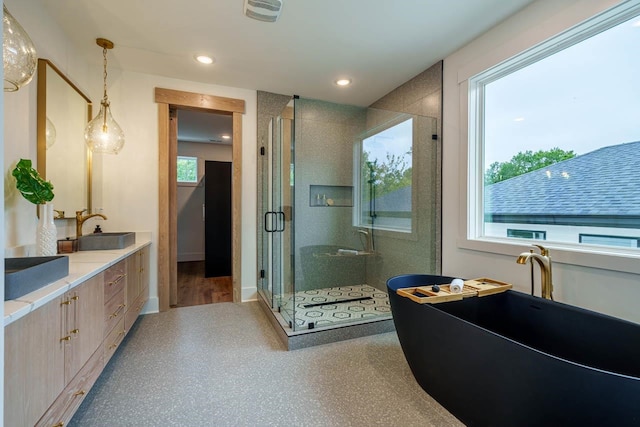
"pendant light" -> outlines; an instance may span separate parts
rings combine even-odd
[[[97,45],[103,48],[103,61],[104,71],[103,75],[104,81],[104,94],[99,113],[86,127],[84,137],[86,143],[93,153],[110,154],[118,154],[124,144],[124,134],[122,130],[112,117],[107,92],[107,85],[106,81],[107,77],[107,50],[112,49],[115,45],[110,41],[99,37],[96,41]]]
[[[35,73],[37,62],[37,56],[35,48],[27,33],[3,5],[3,59],[4,81],[4,91],[9,92],[17,91],[23,86],[29,83]]]

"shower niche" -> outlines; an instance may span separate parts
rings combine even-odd
[[[309,207],[353,207],[353,186],[320,185],[309,185]]]

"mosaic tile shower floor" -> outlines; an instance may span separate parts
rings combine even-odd
[[[302,291],[283,297],[281,311],[286,319],[295,319],[297,329],[309,327],[311,323],[316,327],[322,327],[331,326],[337,323],[345,323],[351,321],[360,321],[373,318],[387,318],[391,316],[391,312],[387,293],[368,285],[364,284]],[[353,300],[348,302],[338,302],[345,300]],[[294,301],[295,303],[295,318],[294,315]]]

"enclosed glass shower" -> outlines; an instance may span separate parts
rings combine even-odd
[[[258,188],[259,192],[258,269],[258,292],[289,330],[295,331],[342,326],[346,324],[387,319],[391,317],[385,281],[395,275],[409,273],[436,273],[438,238],[436,219],[439,214],[439,150],[435,118],[419,115],[352,106],[258,92]]]

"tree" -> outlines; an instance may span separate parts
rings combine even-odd
[[[368,152],[363,151],[363,175],[367,183],[375,186],[375,196],[379,197],[404,187],[411,186],[412,182],[412,169],[410,161],[405,158],[411,155],[411,151],[401,155],[397,155],[389,153],[386,154],[386,161],[378,163],[378,160],[370,161]],[[366,193],[364,199],[368,200],[370,195]]]
[[[489,185],[509,179],[562,161],[570,159],[577,155],[572,151],[566,151],[556,147],[549,150],[540,150],[534,153],[529,150],[524,152],[520,152],[513,156],[510,161],[504,162],[495,162],[491,164],[485,173],[485,185]]]

